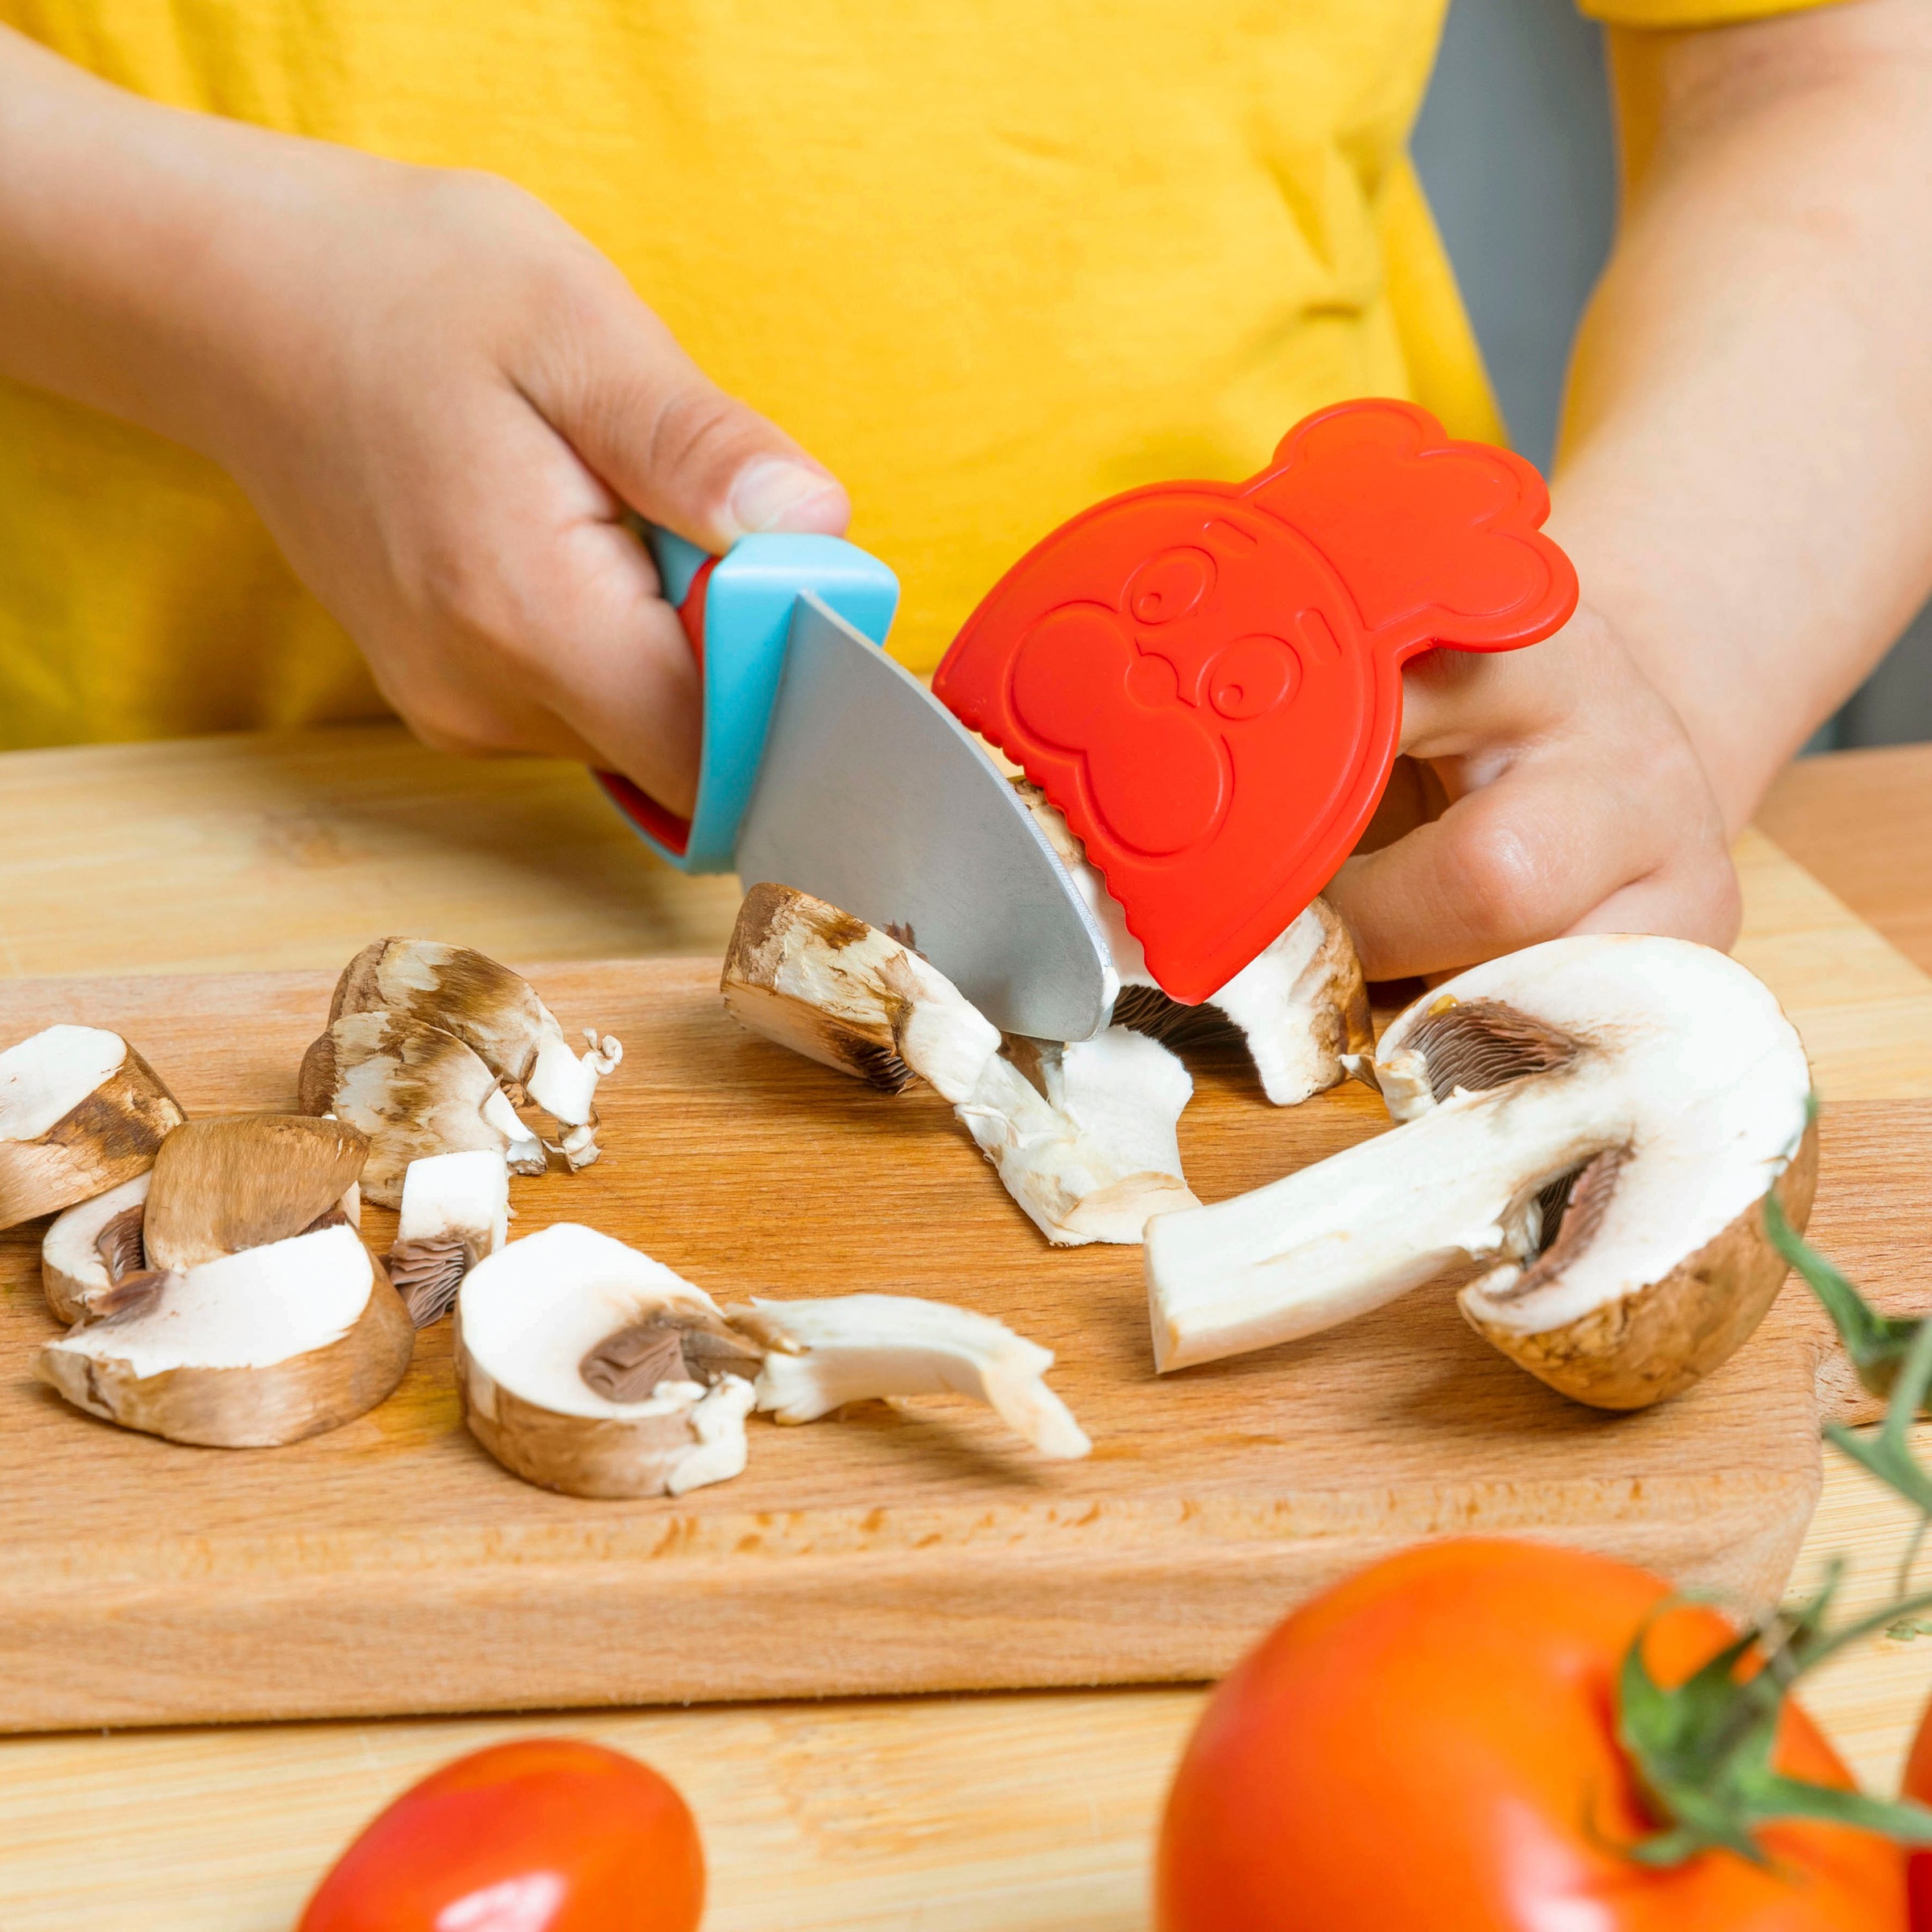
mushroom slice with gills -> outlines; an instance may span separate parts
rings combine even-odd
[[[198,1119],[171,1133],[156,1157],[141,1232],[148,1265],[167,1272],[183,1273],[222,1256],[285,1240],[308,1230],[357,1185],[369,1149],[368,1135],[342,1120],[296,1114],[259,1113]]]
[[[1116,1026],[1090,1040],[1064,1045],[1016,1038],[985,1066],[971,1095],[955,1109],[1013,1197],[1055,1245],[1139,1242],[1154,1216],[1200,1205],[1182,1178],[1176,1125],[1192,1093],[1192,1080],[1179,1060],[1157,1041]]]
[[[968,1098],[1001,1042],[1000,1034],[935,967],[899,940],[826,902],[783,885],[753,885],[740,907],[720,982],[726,1009],[742,1026],[815,1061],[895,1094],[920,1076],[955,1105]]]
[[[514,1173],[539,1174],[547,1166],[543,1146],[522,1124],[488,1065],[456,1035],[399,1014],[360,1011],[339,1018],[307,1051],[299,1075],[299,1105],[305,1114],[336,1116],[369,1137],[369,1147],[360,1185],[365,1197],[387,1207],[400,1207],[404,1174],[411,1162],[444,1153],[485,1150],[506,1160]]]
[[[49,1309],[58,1320],[68,1324],[94,1319],[138,1304],[151,1286],[156,1292],[164,1278],[147,1265],[141,1231],[151,1175],[146,1172],[100,1195],[67,1209],[51,1223],[41,1245],[43,1285]]]
[[[557,1149],[573,1172],[599,1158],[593,1097],[597,1082],[621,1063],[622,1047],[616,1038],[585,1029],[588,1051],[575,1055],[557,1019],[522,976],[473,949],[422,939],[390,937],[374,942],[350,961],[337,984],[330,1015],[332,1023],[353,1013],[386,1011],[442,1029],[464,1040],[499,1079],[517,1084],[564,1129]]]
[[[185,1118],[179,1104],[145,1060],[117,1033],[100,1028],[64,1024],[50,1026],[0,1053],[0,1230],[63,1209],[118,1187],[151,1167],[161,1142]]]
[[[1125,913],[1059,811],[1036,786],[1022,779],[1015,785],[1105,933],[1121,989],[1113,1009],[1113,1021],[1178,1048],[1238,1040],[1245,1046],[1270,1103],[1295,1105],[1352,1075],[1366,1080],[1374,1039],[1366,985],[1353,940],[1339,911],[1319,897],[1243,970],[1199,1005],[1183,1005],[1165,993],[1148,972],[1141,945],[1127,928]]]
[[[397,1238],[386,1257],[390,1277],[418,1328],[427,1326],[449,1311],[466,1272],[506,1244],[509,1213],[506,1165],[501,1158],[485,1149],[424,1157],[411,1162],[405,1173]]]
[[[809,1422],[852,1401],[947,1393],[965,1395],[986,1404],[1041,1454],[1071,1460],[1088,1455],[1092,1444],[1064,1403],[1042,1381],[1054,1354],[983,1314],[927,1299],[877,1294],[787,1302],[759,1299],[729,1311],[734,1325],[767,1351],[757,1383],[757,1406],[782,1423]]]
[[[77,1407],[123,1426],[188,1443],[223,1447],[276,1447],[347,1423],[383,1401],[402,1379],[410,1360],[415,1332],[392,1286],[351,1227],[339,1225],[220,1257],[169,1281],[155,1303],[135,1313],[83,1326],[35,1352],[31,1371]]]
[[[786,886],[756,886],[742,905],[720,983],[727,1009],[745,1026],[824,1064],[894,1093],[919,1076],[947,1100],[1021,1207],[1055,1245],[1137,1241],[1151,1214],[1197,1204],[1181,1177],[1175,1124],[1193,1089],[1184,1067],[1159,1043],[1117,1027],[1074,1045],[1018,1040],[1008,1042],[931,964],[898,940],[832,906]]]
[[[1153,1224],[1146,1259],[1158,1368],[1173,1369],[1314,1333],[1385,1302],[1461,1261],[1496,1263],[1461,1290],[1459,1306],[1479,1332],[1531,1373],[1575,1399],[1606,1409],[1636,1409],[1679,1392],[1728,1358],[1757,1327],[1786,1272],[1763,1230],[1762,1202],[1773,1191],[1795,1228],[1807,1220],[1817,1166],[1807,1062],[1797,1034],[1764,985],[1724,954],[1680,939],[1592,934],[1552,941],[1472,969],[1414,1003],[1389,1027],[1377,1057],[1377,1080],[1402,1125],[1252,1193]]]
[[[456,1311],[456,1375],[469,1429],[485,1449],[511,1472],[539,1486],[589,1498],[673,1496],[738,1475],[745,1463],[745,1418],[752,1407],[754,1358],[708,1295],[649,1257],[592,1229],[566,1222],[510,1243],[473,1268],[460,1284]],[[633,1371],[642,1365],[656,1374],[648,1392],[635,1393]],[[641,1328],[652,1343],[668,1334],[678,1345],[639,1348]]]

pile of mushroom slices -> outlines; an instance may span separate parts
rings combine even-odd
[[[254,1114],[183,1121],[139,1154],[148,1169],[65,1208],[42,1241],[43,1281],[50,1309],[71,1328],[35,1352],[32,1373],[84,1411],[131,1429],[211,1447],[279,1447],[342,1425],[381,1403],[401,1381],[411,1359],[414,1330],[394,1288],[360,1239],[358,1179],[368,1148],[365,1137],[342,1122],[290,1115]]]
[[[370,1150],[363,1185],[370,1200],[398,1208],[409,1163],[429,1155],[487,1150],[520,1174],[543,1174],[552,1153],[572,1172],[598,1159],[594,1090],[623,1057],[619,1041],[587,1028],[588,1051],[574,1055],[555,1018],[522,976],[475,951],[421,939],[390,938],[374,941],[348,964],[336,989],[327,1029],[308,1049],[300,1070],[299,1106],[305,1114],[334,1114],[367,1135]],[[528,1103],[550,1116],[557,1131],[548,1137],[526,1125],[517,1108]]]
[[[1183,1177],[1177,1125],[1192,1093],[1192,1080],[1168,1042],[1242,1038],[1272,1102],[1294,1105],[1364,1069],[1372,1038],[1366,990],[1352,939],[1337,914],[1319,899],[1208,1003],[1182,1007],[1158,990],[1113,901],[1057,814],[1031,787],[1020,788],[1103,921],[1123,985],[1114,1023],[1091,1040],[1067,1043],[1001,1034],[938,970],[910,946],[827,903],[782,884],[755,885],[741,907],[720,980],[726,1009],[746,1028],[890,1093],[923,1079],[947,1100],[1018,1203],[1054,1245],[1141,1242],[1154,1218],[1200,1205]]]
[[[1534,1375],[1577,1401],[1612,1410],[1639,1408],[1679,1393],[1728,1359],[1754,1331],[1786,1274],[1763,1224],[1767,1195],[1801,1230],[1810,1215],[1817,1161],[1808,1063],[1798,1036],[1766,987],[1728,956],[1680,939],[1604,935],[1558,939],[1470,970],[1415,1001],[1387,1028],[1372,1069],[1397,1127],[1241,1198],[1162,1217],[1150,1228],[1145,1257],[1158,1368],[1168,1371],[1307,1335],[1384,1304],[1459,1263],[1490,1264],[1459,1292],[1460,1311],[1479,1332]]]
[[[482,1261],[463,1278],[456,1304],[456,1374],[469,1427],[491,1455],[514,1474],[539,1486],[590,1498],[675,1495],[739,1475],[747,1464],[746,1417],[756,1410],[785,1424],[814,1421],[851,1402],[952,1393],[984,1402],[1041,1455],[1067,1459],[1086,1455],[1091,1446],[1067,1409],[1042,1380],[1054,1356],[991,1318],[947,1304],[882,1294],[720,1307],[703,1290],[638,1251],[587,1227],[564,1223],[516,1241]]]

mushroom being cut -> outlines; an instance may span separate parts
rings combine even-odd
[[[470,1268],[506,1245],[509,1212],[506,1164],[488,1150],[474,1150],[417,1158],[405,1172],[397,1237],[386,1257],[390,1274],[418,1327],[433,1323],[452,1307],[462,1280]]]
[[[1374,1068],[1396,1128],[1248,1195],[1154,1223],[1145,1255],[1158,1368],[1174,1369],[1315,1332],[1387,1302],[1463,1261],[1492,1264],[1459,1292],[1460,1309],[1479,1332],[1535,1376],[1578,1401],[1616,1410],[1641,1407],[1679,1392],[1724,1361],[1752,1333],[1786,1272],[1763,1229],[1762,1201],[1773,1191],[1794,1228],[1806,1224],[1817,1172],[1808,1064],[1798,1035],[1765,985],[1725,955],[1680,939],[1595,934],[1554,940],[1472,969],[1414,1003],[1384,1034]]]
[[[1125,913],[1060,813],[1036,786],[1016,780],[1017,789],[1095,914],[1108,940],[1121,989],[1113,1011],[1115,1022],[1176,1047],[1239,1038],[1245,1045],[1270,1103],[1295,1105],[1352,1075],[1364,1075],[1374,1040],[1366,985],[1352,936],[1338,911],[1319,897],[1256,958],[1200,1005],[1185,1005],[1169,997],[1148,972],[1141,943],[1127,928]]]
[[[556,1148],[572,1171],[598,1158],[593,1096],[598,1081],[620,1064],[623,1050],[616,1038],[586,1029],[587,1051],[574,1055],[556,1018],[522,976],[473,949],[422,939],[391,937],[373,942],[348,964],[336,987],[330,1015],[332,1024],[352,1013],[384,1011],[454,1034],[472,1049],[500,1080],[514,1084],[563,1128]]]
[[[305,1114],[335,1116],[367,1136],[369,1144],[361,1185],[369,1199],[399,1208],[407,1169],[415,1160],[444,1153],[482,1150],[493,1153],[519,1174],[541,1174],[547,1166],[543,1146],[526,1129],[490,1067],[456,1034],[402,1015],[380,1011],[344,1014],[309,1046],[300,1068],[299,1104]]]
[[[456,1354],[458,1383],[470,1431],[510,1472],[536,1485],[589,1498],[673,1496],[738,1475],[745,1464],[745,1417],[751,1410],[760,1355],[733,1331],[710,1297],[664,1266],[617,1241],[581,1225],[560,1223],[506,1246],[469,1271],[458,1290]]]
[[[415,1332],[396,1294],[351,1226],[339,1224],[209,1261],[170,1281],[155,1301],[135,1313],[89,1323],[37,1349],[32,1373],[85,1411],[126,1427],[189,1443],[221,1447],[279,1447],[344,1424],[382,1402],[400,1381],[410,1360]]]
[[[862,1294],[802,1301],[758,1300],[729,1311],[734,1326],[767,1351],[756,1385],[757,1406],[782,1423],[806,1423],[854,1401],[947,1393],[966,1395],[988,1405],[1035,1449],[1051,1459],[1076,1459],[1088,1455],[1092,1444],[1063,1401],[1042,1381],[1055,1356],[989,1316],[952,1305],[911,1297]]]
[[[185,1118],[180,1105],[143,1059],[118,1033],[89,1026],[56,1024],[0,1052],[0,1230],[60,1210],[116,1187],[149,1169],[163,1141]]]
[[[280,1241],[308,1230],[324,1217],[349,1219],[342,1199],[357,1185],[369,1150],[369,1137],[345,1121],[295,1114],[260,1113],[212,1117],[188,1121],[170,1135],[156,1156],[140,1229],[147,1266],[178,1274],[222,1256]]]
[[[1197,1203],[1182,1177],[1176,1128],[1193,1086],[1180,1061],[1158,1043],[1120,1027],[1073,1045],[1003,1038],[931,963],[896,939],[814,898],[782,886],[760,884],[746,896],[727,956],[720,986],[728,1011],[749,1030],[890,1093],[921,1076],[952,1104],[1017,1202],[1055,1245],[1138,1241],[1151,1216]]]

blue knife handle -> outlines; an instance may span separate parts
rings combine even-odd
[[[731,871],[739,827],[752,796],[782,676],[794,606],[801,591],[811,590],[862,634],[882,646],[896,609],[899,585],[890,568],[855,545],[827,535],[757,534],[741,539],[718,559],[668,531],[646,523],[643,528],[667,599],[678,609],[700,667],[703,692],[700,765],[696,802],[688,821],[675,815],[621,774],[599,771],[597,781],[639,835],[668,863],[691,873]]]

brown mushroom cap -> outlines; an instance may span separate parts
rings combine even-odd
[[[369,1137],[346,1121],[299,1115],[263,1113],[208,1118],[187,1123],[170,1136],[156,1156],[142,1233],[150,1266],[182,1273],[219,1257],[289,1238],[311,1226],[358,1181],[369,1150]]]

